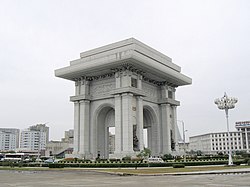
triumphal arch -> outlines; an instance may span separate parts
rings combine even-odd
[[[98,157],[105,158],[113,157],[120,158],[128,155],[132,156],[144,149],[145,144],[143,132],[147,132],[147,142],[148,148],[152,151],[152,155],[157,156],[164,154],[176,152],[177,138],[177,129],[176,108],[181,103],[175,99],[176,87],[191,84],[192,80],[181,73],[181,68],[172,62],[172,59],[148,46],[133,38],[122,41],[101,47],[81,53],[79,59],[70,62],[70,66],[55,70],[55,76],[75,82],[75,95],[69,98],[74,104],[74,155],[83,158],[94,158]],[[112,126],[114,130],[114,152],[110,155],[110,141],[109,130]]]

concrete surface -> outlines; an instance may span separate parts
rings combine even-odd
[[[124,176],[112,175],[103,173],[99,173],[92,171],[81,170],[71,171],[12,171],[0,170],[0,187],[11,187],[9,186],[21,187],[78,187],[90,186],[97,187],[102,186],[117,187],[115,186],[124,187],[134,187],[132,186],[141,187],[149,187],[166,186],[177,187],[181,186],[194,187],[206,186],[221,187],[225,186],[227,187],[240,186],[245,187],[250,186],[250,173],[223,173],[200,175],[179,175],[177,176],[173,175],[151,176]]]

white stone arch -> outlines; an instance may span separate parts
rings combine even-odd
[[[107,102],[99,105],[94,112],[94,118],[95,124],[94,122],[95,128],[95,132],[93,132],[94,136],[93,137],[95,140],[95,145],[92,146],[96,149],[94,151],[95,155],[93,156],[98,157],[98,156],[101,158],[108,158],[109,156],[109,133],[108,128],[110,127],[114,127],[115,125],[115,114],[114,105],[110,103]]]
[[[143,108],[143,128],[147,128],[147,135],[148,143],[148,147],[151,151],[153,156],[158,156],[159,152],[160,135],[158,125],[159,127],[159,120],[157,116],[158,116],[154,108],[149,105],[144,105]]]

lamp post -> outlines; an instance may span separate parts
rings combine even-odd
[[[183,142],[184,156],[183,154],[184,158],[184,162],[186,162],[186,145],[185,138],[185,134],[187,131],[186,129],[185,131],[184,121],[180,120],[177,121],[180,121],[182,123],[183,135]]]
[[[238,100],[237,98],[230,97],[229,98],[225,92],[224,95],[222,98],[219,98],[215,99],[215,103],[218,107],[219,109],[224,110],[225,110],[227,126],[228,142],[229,146],[228,153],[229,158],[228,159],[228,165],[233,165],[232,155],[231,146],[231,140],[229,131],[229,127],[228,112],[229,109],[233,109]]]

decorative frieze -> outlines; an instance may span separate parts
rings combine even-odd
[[[80,81],[83,85],[85,81],[90,81],[102,79],[114,77],[113,76],[116,74],[113,72],[109,73],[96,76],[83,76],[79,78],[76,78],[74,79],[76,86],[79,85]]]
[[[101,75],[95,76],[83,76],[79,78],[75,78],[74,81],[75,81],[75,85],[78,86],[80,82],[81,83],[84,84],[84,80],[90,81],[102,79],[109,78],[115,76],[117,79],[121,74],[122,72],[126,73],[124,75],[131,73],[135,73],[140,76],[139,77],[139,78],[147,82],[154,84],[158,86],[165,86],[165,85],[173,87],[177,87],[177,85],[174,85],[174,84],[167,81],[158,81],[150,78],[145,75],[147,73],[141,69],[136,68],[136,67],[129,63],[125,63],[121,65],[111,69],[112,72]]]
[[[106,78],[110,78],[114,76],[115,74],[113,71],[112,73],[102,74],[104,75],[92,76],[88,76],[87,75],[86,80],[90,81],[102,79]]]
[[[145,73],[143,70],[137,68],[131,64],[130,63],[126,63],[122,64],[122,65],[115,68],[110,69],[114,72],[120,72],[129,71],[133,73],[135,73],[139,75],[141,75]]]
[[[106,83],[102,84],[92,85],[90,88],[90,94],[92,95],[96,95],[102,93],[106,93],[113,90],[114,88],[115,90],[115,84],[113,83],[107,83],[105,84]]]
[[[157,93],[157,88],[154,86],[147,83],[143,83],[142,85],[142,89],[144,92],[146,96],[154,98],[157,98],[158,94]]]
[[[147,82],[152,83],[158,86],[162,86],[166,85],[166,81],[157,81],[144,76],[143,75],[143,80]]]

